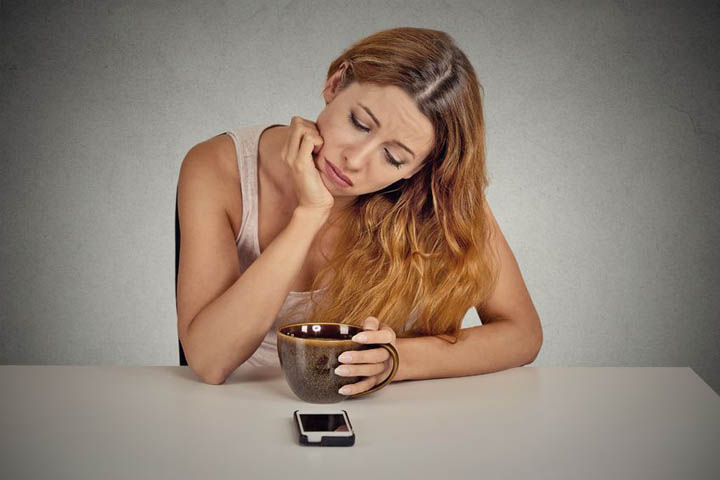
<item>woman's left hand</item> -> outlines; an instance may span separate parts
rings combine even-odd
[[[389,376],[392,370],[392,358],[386,348],[374,348],[360,351],[345,351],[337,358],[342,364],[335,370],[335,374],[341,376],[363,376],[368,377],[359,382],[343,386],[339,393],[345,395],[352,395],[369,390]],[[363,324],[363,332],[359,333],[352,338],[354,342],[366,344],[392,344],[397,350],[396,335],[393,329],[388,325],[380,323],[376,317],[368,317]]]

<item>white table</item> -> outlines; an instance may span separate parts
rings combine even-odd
[[[294,409],[325,407],[296,399],[279,369],[241,367],[221,386],[202,384],[188,367],[0,366],[0,479],[111,479],[115,478],[190,479],[232,478],[241,479],[405,478],[424,479],[720,479],[720,397],[689,368],[518,368],[486,375],[394,383],[380,392],[327,406],[347,409],[356,432],[356,444],[351,447],[300,446],[290,417]]]

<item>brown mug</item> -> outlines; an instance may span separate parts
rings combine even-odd
[[[279,360],[287,382],[293,391],[301,400],[312,403],[335,403],[343,400],[375,392],[388,385],[396,375],[399,364],[399,356],[396,348],[390,344],[361,344],[350,340],[355,335],[363,331],[360,327],[345,324],[320,322],[316,323],[296,323],[279,327],[276,332]],[[387,349],[393,360],[392,371],[386,379],[369,390],[351,395],[343,395],[337,392],[343,385],[360,382],[364,376],[342,377],[333,372],[341,363],[338,358],[342,352],[366,350],[379,347]]]

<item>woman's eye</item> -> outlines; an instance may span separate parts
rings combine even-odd
[[[351,123],[353,123],[356,128],[362,131],[367,132],[371,129],[365,127],[358,122],[354,114],[351,112],[349,116]],[[399,162],[392,157],[387,150],[385,150],[386,158],[389,163],[398,169],[399,169],[403,162]]]
[[[399,169],[402,164],[402,163],[397,161],[391,156],[387,150],[385,150],[386,154],[386,157],[389,163]]]
[[[353,113],[350,113],[350,119],[351,121],[358,129],[366,132],[370,130],[369,128],[365,127],[359,123]]]

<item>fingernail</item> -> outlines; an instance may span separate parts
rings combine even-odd
[[[367,341],[367,336],[364,334],[357,334],[351,339],[354,341],[360,343],[358,342],[363,342]]]
[[[340,388],[338,392],[341,394],[346,395],[350,393],[350,388],[346,386]]]
[[[340,366],[336,368],[334,372],[338,375],[347,375],[348,373],[349,368],[345,366]]]
[[[351,361],[352,357],[350,353],[344,352],[338,358],[339,361],[343,362],[347,362]]]

